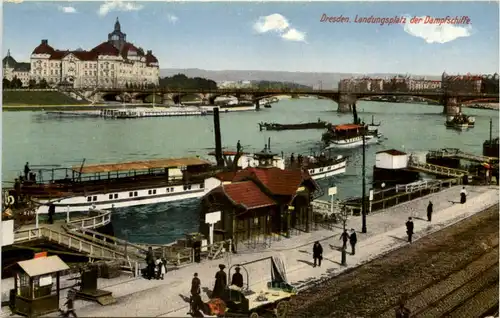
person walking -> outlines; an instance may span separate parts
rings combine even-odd
[[[55,213],[56,208],[54,204],[52,203],[51,202],[48,208],[48,222],[49,224],[53,224],[54,222],[53,217]]]
[[[220,298],[220,296],[222,296],[227,285],[227,275],[224,271],[224,270],[226,266],[224,264],[220,264],[219,267],[220,270],[216,273],[215,278],[215,284],[212,293],[211,298]]]
[[[147,271],[147,279],[151,280],[154,276],[155,268],[155,262],[152,247],[149,247],[148,250],[146,257]]]
[[[346,228],[345,230],[344,228],[344,232],[341,234],[340,238],[343,242],[343,244],[342,249],[346,249],[347,243],[349,240],[349,235]]]
[[[432,201],[429,201],[429,203],[427,207],[427,218],[428,222],[431,222],[432,218],[433,209],[433,205]]]
[[[414,233],[414,224],[411,217],[409,217],[407,223],[406,221],[406,226],[408,238],[408,242],[411,243],[412,243],[412,237]]]
[[[352,253],[350,254],[355,255],[355,247],[357,243],[357,235],[354,229],[351,229],[351,233],[349,237],[349,241],[351,246]]]
[[[75,292],[71,291],[67,293],[68,294],[66,303],[64,305],[66,306],[66,310],[63,314],[64,317],[69,317],[70,313],[73,317],[77,317],[77,316],[74,309],[74,304]]]
[[[319,241],[316,241],[313,246],[313,258],[314,262],[313,267],[319,266],[320,268],[321,266],[321,265],[323,249]]]
[[[199,278],[198,277],[198,273],[194,273],[193,279],[192,280],[190,294],[191,292],[190,303],[190,312],[187,314],[194,314],[198,312],[199,310],[199,303],[201,300],[201,295],[200,297],[201,291],[201,282]]]
[[[465,188],[464,186],[460,192],[460,203],[462,204],[466,203],[467,192]]]

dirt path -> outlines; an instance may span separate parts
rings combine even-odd
[[[366,264],[338,277],[307,290],[300,294],[292,301],[289,313],[289,317],[394,317],[394,307],[403,296],[407,299],[407,305],[417,317],[434,317],[452,314],[457,317],[474,317],[473,308],[480,310],[491,308],[492,296],[498,298],[498,274],[499,206],[496,205],[463,221],[389,254],[382,258]],[[462,301],[477,307],[459,306]]]

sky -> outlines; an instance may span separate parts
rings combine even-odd
[[[243,2],[151,2],[144,1],[71,2],[28,2],[3,4],[3,56],[9,48],[12,56],[19,61],[27,61],[34,48],[45,38],[56,49],[90,49],[106,40],[118,17],[128,41],[145,50],[151,50],[159,60],[161,68],[197,68],[211,70],[252,70],[361,73],[399,73],[439,75],[444,71],[450,74],[491,74],[499,70],[499,16],[498,3],[492,2]],[[426,18],[467,17],[469,24],[431,24]],[[356,23],[356,18],[371,18],[406,18],[392,24],[370,23]],[[320,22],[324,16],[349,18],[349,22]],[[423,17],[422,22],[416,23],[414,17]]]

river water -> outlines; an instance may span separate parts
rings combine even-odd
[[[97,118],[70,118],[60,119],[48,117],[41,112],[3,112],[3,133],[2,182],[12,181],[22,170],[25,162],[29,162],[31,166],[54,164],[66,167],[80,164],[85,157],[87,164],[199,155],[204,156],[214,148],[213,116],[199,117],[151,118],[128,120],[108,120]],[[370,181],[375,158],[375,152],[392,148],[409,152],[415,152],[448,147],[454,147],[478,154],[482,153],[482,142],[489,137],[489,118],[497,118],[498,111],[474,109],[465,109],[465,114],[476,116],[476,126],[471,130],[462,132],[446,129],[444,125],[445,117],[442,113],[442,106],[359,101],[358,112],[365,122],[371,121],[371,116],[375,115],[375,122],[382,122],[380,130],[387,139],[380,145],[367,146],[367,185]],[[273,108],[255,112],[221,113],[222,146],[234,149],[239,139],[245,151],[260,151],[270,136],[272,151],[288,153],[307,153],[312,149],[319,149],[322,130],[314,130],[270,132],[259,132],[257,122],[268,122],[291,123],[315,121],[319,118],[336,124],[352,122],[352,115],[336,113],[337,105],[331,101],[312,99],[289,99],[273,104]],[[116,235],[134,242],[155,243],[166,243],[182,237],[184,233],[198,231],[198,200],[171,203],[119,209],[114,212],[113,219]],[[349,157],[346,173],[331,180],[319,182],[326,189],[334,184],[338,187],[338,198],[361,195],[362,150],[358,149],[344,150],[338,153]],[[495,120],[493,136],[498,136],[498,128]]]

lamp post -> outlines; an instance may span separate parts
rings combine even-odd
[[[366,190],[366,182],[365,178],[366,170],[366,150],[365,131],[363,128],[362,139],[362,203],[361,207],[362,217],[362,233],[366,233],[367,232],[366,225]]]

